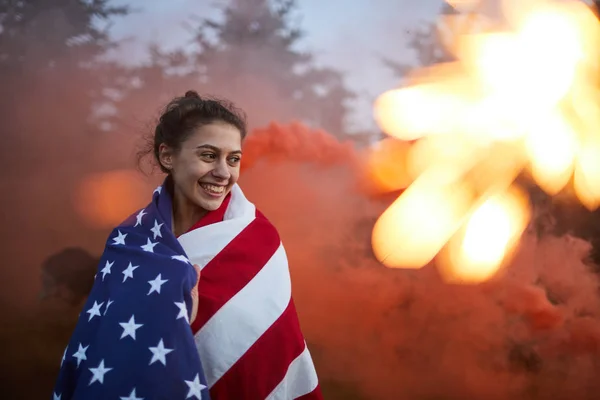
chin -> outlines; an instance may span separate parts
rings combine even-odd
[[[196,205],[207,211],[214,211],[218,209],[223,203],[226,197],[230,192],[230,188],[226,188],[223,193],[218,196],[211,195],[206,193],[202,189],[198,187],[194,197]]]
[[[226,196],[226,193],[217,198],[210,198],[200,193],[196,196],[196,200],[195,202],[198,206],[207,211],[214,211],[218,209],[222,205],[224,200]]]
[[[197,202],[197,205],[201,207],[203,209],[207,211],[214,211],[216,210],[222,205],[224,198],[220,199],[217,199],[208,201],[204,200]]]

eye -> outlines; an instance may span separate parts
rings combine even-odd
[[[216,158],[216,154],[208,152],[207,153],[203,153],[202,152],[201,157],[206,159],[213,160]]]
[[[233,164],[239,163],[241,161],[241,157],[239,156],[233,156],[229,158],[229,162]]]

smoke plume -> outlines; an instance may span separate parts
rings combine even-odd
[[[585,262],[591,246],[578,238],[526,235],[512,264],[495,280],[477,286],[455,286],[444,283],[432,265],[417,271],[387,269],[377,263],[370,252],[370,232],[375,221],[391,200],[364,191],[362,167],[367,156],[348,143],[341,143],[325,132],[312,130],[300,124],[274,124],[252,132],[245,143],[244,168],[240,182],[247,195],[279,229],[289,255],[294,297],[327,399],[576,399],[591,399],[600,388],[596,382],[600,346],[600,302],[597,273]],[[8,268],[3,272],[19,283],[3,290],[23,301],[3,304],[13,315],[32,315],[3,332],[3,342],[45,343],[43,348],[32,347],[25,355],[16,348],[7,350],[4,368],[12,371],[2,384],[21,385],[29,383],[33,364],[44,377],[38,386],[49,392],[65,345],[81,305],[60,305],[48,299],[40,300],[42,261],[68,247],[80,247],[98,257],[109,229],[94,213],[84,213],[76,206],[83,186],[99,191],[101,210],[113,220],[133,210],[124,210],[119,199],[127,198],[128,207],[146,204],[160,176],[143,177],[132,167],[100,174],[98,162],[124,166],[137,148],[131,139],[115,153],[114,146],[123,142],[120,137],[109,137],[95,142],[95,158],[64,164],[40,164],[36,168],[54,176],[50,181],[40,174],[29,175],[27,184],[9,195],[21,205],[9,217],[16,228],[6,236]],[[32,252],[27,240],[38,243]],[[110,201],[116,201],[121,207],[111,208]],[[51,233],[38,227],[49,227]]]
[[[290,258],[294,294],[304,330],[316,361],[319,374],[329,398],[392,399],[592,399],[600,388],[593,378],[599,373],[600,329],[600,298],[598,294],[598,276],[586,260],[590,250],[589,243],[573,237],[538,236],[532,232],[526,233],[516,257],[502,275],[489,282],[473,286],[448,285],[442,281],[435,268],[430,266],[418,271],[385,269],[375,261],[370,250],[370,232],[374,222],[389,202],[361,193],[356,166],[362,157],[360,151],[348,151],[346,147],[300,126],[285,127],[273,125],[248,141],[248,148],[255,148],[257,161],[253,157],[240,180],[247,194],[279,229]],[[300,144],[298,131],[303,131]]]

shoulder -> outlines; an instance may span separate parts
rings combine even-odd
[[[271,237],[275,237],[280,241],[279,233],[277,229],[273,223],[258,209],[256,209],[255,220],[254,218],[253,224],[255,227],[256,231],[263,235],[267,235]]]
[[[263,212],[257,208],[256,207],[255,216],[256,221],[262,224],[269,225],[271,226],[271,228],[276,230],[276,228]]]

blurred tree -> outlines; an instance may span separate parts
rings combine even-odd
[[[203,86],[199,78],[199,68],[194,65],[192,57],[181,49],[170,51],[164,51],[156,44],[151,44],[148,48],[148,60],[140,64],[128,66],[121,66],[122,73],[118,75],[112,82],[106,82],[105,89],[115,95],[108,104],[110,110],[105,120],[110,123],[109,130],[123,130],[136,135],[141,127],[147,135],[153,134],[155,118],[159,117],[161,109],[166,104],[174,97],[183,95],[188,89],[194,89],[201,93],[203,92]]]
[[[129,12],[128,7],[112,7],[107,0],[0,0],[0,86],[4,92],[0,99],[0,117],[2,121],[3,144],[0,148],[0,166],[5,173],[0,176],[0,187],[3,194],[0,204],[7,211],[4,222],[9,229],[0,231],[0,238],[6,247],[5,262],[26,264],[33,270],[46,255],[73,240],[91,237],[82,233],[83,226],[71,209],[72,193],[78,182],[85,174],[106,164],[107,153],[98,151],[105,138],[98,134],[98,124],[93,118],[97,106],[108,100],[105,88],[106,82],[114,80],[118,68],[105,61],[105,55],[117,45],[109,36],[108,29],[112,20]],[[0,272],[9,276],[2,282],[10,282],[20,273],[12,268]],[[7,293],[19,285],[9,285]]]
[[[232,0],[224,10],[223,21],[204,20],[198,29],[196,40],[201,50],[197,55],[197,63],[202,66],[207,86],[213,90],[219,90],[235,99],[248,110],[254,124],[263,125],[274,119],[281,121],[298,119],[336,135],[343,135],[345,131],[345,120],[348,109],[347,102],[354,95],[345,87],[341,73],[332,69],[317,67],[311,54],[299,50],[298,45],[304,34],[290,20],[295,10],[295,0],[276,0],[271,3],[267,0]]]
[[[406,46],[413,51],[415,58],[414,63],[401,62],[385,57],[381,60],[397,77],[402,78],[413,69],[421,67],[425,67],[440,63],[456,60],[444,45],[445,41],[443,35],[449,33],[443,29],[448,27],[443,26],[441,21],[434,22],[422,22],[412,30],[406,31]],[[444,2],[441,12],[446,15],[457,15],[456,9]],[[470,23],[467,19],[466,23]]]
[[[114,7],[106,0],[0,0],[0,111],[2,139],[0,150],[0,190],[3,194],[0,200],[0,206],[3,210],[3,227],[0,231],[4,267],[0,273],[0,308],[6,328],[2,333],[3,370],[11,372],[1,384],[3,398],[41,398],[49,393],[72,323],[58,330],[31,316],[36,306],[44,307],[53,301],[51,296],[38,305],[35,291],[39,289],[40,265],[49,254],[74,243],[85,246],[92,242],[102,245],[106,235],[84,226],[72,210],[71,195],[80,178],[101,164],[97,144],[102,142],[93,113],[97,106],[107,100],[104,90],[105,82],[113,80],[116,67],[104,61],[104,56],[116,45],[109,36],[110,21],[129,12],[127,7]],[[89,288],[89,272],[74,271],[56,282],[69,301],[76,302]],[[54,265],[44,274],[45,284],[57,277],[55,273],[63,267]],[[48,319],[60,319],[64,314],[43,312]],[[71,313],[76,317],[78,310]]]
[[[136,79],[129,79],[130,89],[125,100],[125,105],[137,102],[147,105],[151,98],[153,111],[167,99],[175,95],[182,95],[186,89],[195,89],[199,92],[228,98],[248,112],[250,127],[264,126],[273,120],[284,123],[294,120],[299,120],[314,127],[321,128],[338,137],[344,137],[349,100],[354,96],[346,87],[341,73],[332,69],[317,67],[311,54],[299,50],[298,45],[304,34],[290,22],[296,3],[292,0],[232,0],[224,7],[221,19],[202,19],[195,29],[192,47],[167,53],[153,47],[151,61],[141,68],[130,71]],[[141,108],[135,114],[140,115]]]
[[[452,56],[448,53],[442,44],[441,34],[436,23],[423,23],[411,31],[408,31],[406,39],[408,47],[413,50],[416,58],[415,63],[408,63],[396,61],[390,58],[384,57],[382,61],[397,76],[401,78],[414,69],[418,67],[425,67],[444,62],[453,60]]]
[[[72,194],[81,179],[89,172],[112,167],[107,159],[112,154],[101,150],[107,135],[98,135],[98,124],[93,115],[99,105],[109,100],[104,89],[107,81],[112,81],[117,77],[118,67],[106,61],[105,55],[117,45],[109,36],[108,30],[114,18],[126,15],[129,11],[127,7],[112,7],[107,0],[0,0],[0,85],[4,93],[0,98],[0,117],[2,121],[3,144],[0,150],[0,166],[5,173],[0,176],[0,188],[3,194],[0,206],[9,212],[5,213],[5,226],[11,228],[0,231],[0,237],[6,249],[4,254],[7,264],[22,264],[34,271],[44,258],[58,248],[94,238],[72,210]],[[0,296],[9,296],[19,285],[10,283],[23,277],[19,269],[5,269],[0,273],[2,280],[8,287]]]
[[[30,161],[46,159],[50,162],[64,162],[64,150],[85,150],[75,138],[83,136],[90,128],[89,119],[95,106],[104,101],[103,80],[108,67],[101,59],[116,44],[109,38],[107,27],[113,17],[125,15],[129,12],[126,7],[108,6],[109,0],[49,0],[45,1],[27,0],[20,1],[0,0],[0,84],[4,95],[0,100],[0,111],[5,129],[3,155],[0,159],[1,166],[14,168],[19,162],[26,170],[23,174],[29,174],[38,163]],[[50,149],[59,142],[61,146],[62,154]],[[30,160],[22,159],[25,152]],[[50,126],[53,132],[47,131]]]
[[[56,70],[62,67],[69,67],[76,63],[80,67],[87,61],[91,61],[106,51],[113,43],[109,40],[106,30],[98,28],[97,20],[106,20],[116,15],[125,15],[129,10],[125,7],[116,7],[108,6],[108,0],[94,0],[90,1],[80,0],[58,0],[46,1],[24,0],[20,1],[2,0],[0,4],[0,47],[1,51],[0,66],[4,72],[39,73],[49,70]]]

